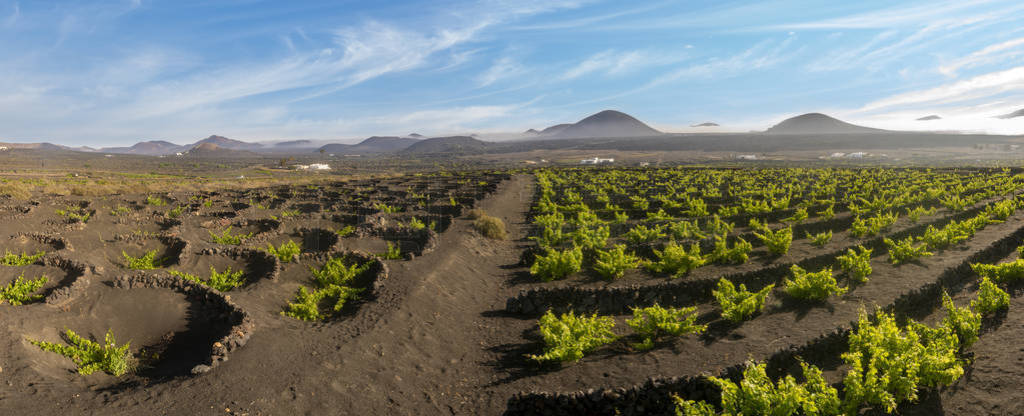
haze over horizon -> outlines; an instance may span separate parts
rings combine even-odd
[[[46,3],[0,0],[0,141],[49,141],[69,145],[122,146],[149,139],[185,143],[215,134],[242,140],[333,140],[341,142],[374,135],[518,132],[572,122],[609,107],[623,111],[664,132],[686,132],[699,123],[716,122],[722,131],[763,130],[790,116],[819,111],[857,125],[896,130],[953,130],[1024,135],[1024,118],[995,118],[1024,108],[1024,4],[1010,1],[938,2],[827,4],[797,1],[680,3],[667,1],[636,5],[607,1],[413,1],[370,3],[237,1],[212,3],[138,0]]]

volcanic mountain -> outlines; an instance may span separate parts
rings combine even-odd
[[[698,124],[692,125],[689,127],[716,127],[720,126],[719,124],[712,122],[705,122]]]
[[[1020,117],[1024,116],[1024,109],[1021,109],[1007,114],[996,116],[996,118],[1004,119],[1008,119]]]
[[[257,150],[263,147],[258,143],[249,143],[237,140],[230,139],[222,136],[212,135],[193,144],[193,147],[203,144],[214,144],[220,148],[236,150]]]
[[[258,154],[250,151],[226,148],[213,143],[208,142],[206,143],[201,143],[193,147],[183,154],[187,156],[209,158],[223,158],[246,157],[254,157],[259,156]]]
[[[153,140],[155,141],[146,141],[137,143],[129,147],[120,147],[102,148],[98,150],[101,152],[119,154],[134,154],[155,156],[173,154],[186,151],[190,147],[175,144],[167,141]]]
[[[528,130],[525,134],[535,134],[539,136],[547,136],[557,138],[593,138],[616,137],[640,137],[661,135],[661,132],[650,127],[644,123],[629,115],[615,110],[605,110],[585,118],[574,124],[562,124],[554,125],[537,132],[533,129]]]
[[[929,115],[927,116],[922,117],[915,119],[918,121],[925,121],[938,120],[942,119],[940,116],[936,115]]]
[[[467,136],[452,136],[444,137],[432,138],[420,141],[402,150],[401,153],[406,154],[466,154],[479,153],[484,151],[488,148],[489,143]]]
[[[352,154],[375,153],[386,153],[400,151],[422,141],[414,138],[389,136],[372,136],[357,144],[352,145],[346,144],[329,144],[321,147],[317,150],[329,153],[345,153]]]
[[[867,134],[888,133],[884,130],[871,128],[850,124],[820,113],[809,113],[787,119],[766,130],[766,134],[785,134],[794,135],[817,134]]]

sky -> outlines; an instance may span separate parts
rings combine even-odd
[[[306,139],[349,143],[371,135],[497,134],[575,121],[606,108],[623,111],[665,132],[697,131],[689,126],[709,121],[722,125],[713,131],[760,131],[790,116],[819,111],[850,122],[881,128],[1024,134],[1024,117],[1005,120],[993,117],[1024,108],[1024,3],[1017,1],[760,1],[668,1],[566,0],[294,1],[220,0],[0,1],[0,141],[28,142],[45,141],[69,145],[118,146],[151,139],[185,144],[213,134],[249,141]],[[932,113],[942,120],[916,121]]]

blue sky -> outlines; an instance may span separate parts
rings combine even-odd
[[[707,121],[722,123],[721,131],[761,130],[789,116],[815,110],[874,127],[1024,133],[1024,119],[1002,120],[992,118],[1024,107],[1024,3],[1013,1],[888,2],[774,1],[752,2],[532,0],[338,1],[175,0],[59,1],[0,1],[0,141],[49,141],[72,145],[123,145],[150,138],[186,143],[215,133],[243,140],[313,139],[346,142],[372,135],[518,132],[578,119],[606,108],[622,110],[664,131],[694,131],[688,126]],[[944,120],[925,122],[913,120],[934,113]]]

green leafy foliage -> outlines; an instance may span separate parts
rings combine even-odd
[[[919,206],[912,209],[907,209],[907,216],[909,220],[913,223],[917,223],[922,216],[928,216],[936,214],[937,208],[932,206],[929,210],[921,206]]]
[[[664,308],[656,304],[650,307],[633,309],[633,317],[625,322],[642,337],[643,341],[635,347],[639,349],[648,349],[653,347],[655,340],[665,336],[680,336],[688,334],[699,334],[705,331],[707,326],[696,324],[697,314],[696,307],[676,308]]]
[[[351,225],[346,225],[346,226],[338,230],[334,230],[334,233],[343,238],[353,234],[355,231],[355,227]]]
[[[247,234],[232,235],[231,231],[233,227],[229,226],[228,228],[222,231],[219,235],[212,232],[213,231],[208,231],[213,242],[226,245],[241,245],[246,240],[254,236],[254,231]]]
[[[162,198],[157,196],[149,195],[146,200],[146,204],[153,206],[163,206],[167,205],[167,201],[166,201]]]
[[[996,264],[971,264],[971,267],[974,272],[985,278],[990,278],[997,282],[1010,282],[1024,278],[1024,259],[1018,259],[1011,262]]]
[[[652,272],[668,274],[674,278],[680,277],[688,273],[693,270],[706,264],[707,260],[702,257],[699,244],[695,243],[691,244],[690,249],[686,250],[683,246],[672,241],[667,244],[663,250],[654,250],[657,261],[648,262],[645,267]]]
[[[570,311],[558,317],[550,310],[538,322],[540,331],[545,343],[544,353],[540,355],[530,355],[529,358],[539,362],[568,361],[578,361],[587,353],[601,346],[615,341],[616,337],[613,332],[614,320],[610,317],[599,317],[596,313],[592,316],[578,315]]]
[[[826,299],[831,296],[845,294],[848,288],[839,287],[837,282],[833,276],[831,268],[825,268],[818,272],[810,273],[798,266],[793,264],[790,269],[793,278],[785,280],[785,290],[787,294],[797,299],[821,301]]]
[[[614,279],[621,278],[627,270],[635,268],[639,265],[640,259],[631,253],[627,253],[625,245],[616,245],[608,250],[600,250],[596,251],[596,258],[593,266],[593,270],[606,279]]]
[[[66,330],[65,337],[68,345],[30,340],[32,344],[45,351],[56,353],[72,359],[78,367],[79,375],[89,375],[99,370],[118,377],[132,371],[136,368],[137,362],[129,350],[130,342],[118,347],[112,331],[107,332],[102,345],[94,341],[83,338],[71,330]]]
[[[298,256],[301,252],[301,248],[298,244],[291,240],[289,240],[276,248],[269,242],[266,251],[270,254],[277,257],[281,262],[288,263],[297,260]]]
[[[177,276],[190,281],[201,284],[222,292],[226,292],[245,284],[246,282],[243,277],[244,271],[233,271],[229,266],[224,272],[217,272],[214,266],[210,266],[210,275],[207,279],[203,279],[195,275],[178,271],[168,271],[172,275]]]
[[[792,227],[788,227],[773,231],[766,229],[763,233],[755,232],[753,233],[757,238],[761,240],[772,254],[779,255],[783,255],[787,253],[792,243],[793,233]]]
[[[110,214],[112,216],[119,216],[127,214],[131,212],[132,211],[128,208],[121,205],[119,205],[115,208],[111,209]]]
[[[833,237],[833,233],[831,230],[824,232],[812,235],[807,232],[806,236],[810,241],[811,244],[818,247],[822,247],[829,243]]]
[[[397,260],[402,258],[402,254],[399,247],[391,242],[388,242],[386,251],[377,255],[386,260]]]
[[[570,274],[581,271],[583,256],[581,247],[575,246],[573,248],[562,250],[548,248],[545,255],[537,257],[530,269],[531,275],[536,276],[543,281],[550,281],[564,278]]]
[[[738,383],[715,377],[709,379],[722,390],[723,415],[761,415],[780,416],[803,415],[838,415],[841,404],[837,390],[829,385],[819,368],[800,362],[806,381],[798,384],[793,376],[787,375],[774,383],[767,375],[766,365],[748,362],[744,370],[742,380]],[[693,414],[702,415],[708,414],[710,407],[702,407],[691,402],[688,407],[679,405],[677,400],[677,413],[688,411],[698,413],[680,413],[685,415]]]
[[[901,329],[892,315],[879,311],[873,323],[862,310],[856,331],[850,335],[848,352],[842,354],[842,359],[850,368],[843,380],[844,390],[843,406],[846,414],[855,414],[864,405],[879,406],[889,413],[895,410],[899,402],[916,400],[918,387],[934,387],[951,383],[963,374],[962,362],[956,356],[959,346],[957,335],[946,325],[935,329],[913,322],[905,329]]]
[[[354,287],[355,279],[361,274],[368,270],[371,263],[357,264],[346,264],[345,258],[332,258],[319,269],[309,267],[313,278],[314,288],[311,292],[306,286],[300,287],[293,302],[288,304],[281,314],[305,321],[317,321],[329,317],[331,313],[335,313],[342,310],[347,302],[357,299],[364,289]]]
[[[43,299],[43,295],[39,294],[32,294],[43,287],[47,283],[48,279],[45,275],[35,279],[29,280],[25,280],[23,272],[14,281],[7,285],[0,288],[0,305],[6,300],[9,304],[17,306],[32,302],[38,301]]]
[[[713,250],[708,256],[707,260],[713,263],[730,264],[739,264],[746,263],[749,259],[748,254],[753,248],[751,244],[742,238],[738,236],[732,247],[728,247],[726,236],[716,236]]]
[[[927,251],[927,247],[924,243],[918,246],[914,246],[913,241],[913,237],[909,237],[899,241],[894,241],[888,238],[883,239],[885,243],[888,247],[890,260],[892,264],[896,265],[904,263],[926,256],[930,256],[934,254]]]
[[[665,230],[667,225],[653,226],[649,228],[643,225],[638,225],[628,231],[624,236],[630,243],[636,245],[655,241],[666,237]]]
[[[690,239],[703,239],[708,236],[704,233],[703,233],[696,222],[683,221],[679,221],[668,225],[668,231],[673,238],[681,240]]]
[[[873,249],[867,249],[862,246],[858,246],[857,251],[848,248],[846,254],[838,256],[836,259],[839,263],[840,268],[848,275],[851,280],[862,283],[867,282],[867,277],[873,272],[870,261]]]
[[[774,287],[773,283],[756,292],[751,292],[747,290],[744,284],[740,284],[737,288],[732,282],[725,278],[721,278],[718,283],[717,289],[712,292],[722,309],[722,317],[734,323],[742,322],[757,313],[763,310],[767,296]]]
[[[785,218],[781,220],[782,222],[793,223],[799,224],[808,218],[809,216],[806,208],[800,207],[802,208],[797,208],[792,216]]]
[[[948,293],[943,292],[943,305],[947,312],[947,316],[943,319],[943,324],[951,329],[956,335],[962,348],[968,347],[977,341],[981,326],[981,314],[974,311],[969,307],[956,307]]]
[[[851,227],[851,234],[856,237],[860,237],[873,236],[877,235],[895,223],[899,216],[891,211],[886,213],[879,213],[874,216],[866,218],[856,217]]]
[[[974,310],[983,315],[989,315],[994,314],[1000,311],[1008,309],[1010,298],[1009,294],[1000,288],[987,277],[984,277],[979,286],[979,292],[978,299],[972,301],[971,305]]]
[[[45,251],[39,251],[31,255],[25,253],[19,254],[15,254],[5,249],[4,257],[0,257],[0,265],[7,266],[14,266],[18,267],[25,266],[32,264],[45,255]]]
[[[129,255],[124,251],[121,252],[125,260],[124,266],[129,269],[138,270],[148,270],[157,269],[163,267],[163,263],[166,258],[156,258],[157,250],[150,250],[140,257],[133,257]]]
[[[185,207],[186,206],[177,206],[176,208],[172,209],[167,212],[167,216],[170,218],[178,218],[184,213]]]

